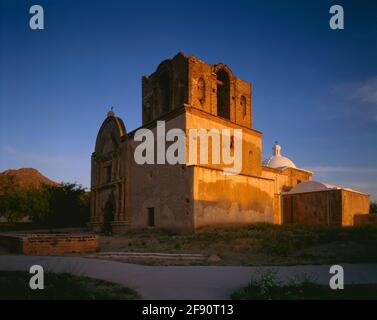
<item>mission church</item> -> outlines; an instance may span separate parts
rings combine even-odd
[[[236,225],[262,222],[278,224],[287,223],[339,225],[355,225],[358,216],[369,213],[369,196],[353,190],[312,181],[312,172],[298,167],[289,159],[282,155],[281,145],[274,144],[272,157],[262,163],[262,133],[253,127],[252,90],[251,84],[235,76],[229,67],[221,63],[212,65],[191,56],[187,56],[180,52],[174,57],[161,62],[154,73],[142,77],[142,127],[156,133],[158,121],[165,121],[166,130],[178,128],[187,133],[191,129],[242,130],[242,171],[235,175],[226,175],[223,170],[228,165],[222,162],[203,164],[186,159],[186,164],[136,164],[133,153],[141,142],[134,140],[136,130],[128,133],[122,120],[110,111],[100,127],[91,159],[91,228],[98,231],[106,229],[112,232],[123,232],[130,228],[158,227],[183,232],[192,232],[205,226]],[[209,160],[212,155],[209,148]],[[172,142],[165,142],[167,146]]]

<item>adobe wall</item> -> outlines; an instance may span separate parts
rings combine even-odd
[[[349,226],[354,225],[354,216],[357,214],[369,214],[370,204],[370,199],[369,195],[364,194],[347,190],[342,190],[342,209],[343,213],[342,218],[342,226]]]
[[[303,181],[310,181],[312,177],[311,173],[300,170],[293,168],[287,168],[283,170],[262,166],[262,177],[274,180],[274,224],[282,224],[282,204],[281,193],[291,190],[294,186]]]
[[[341,189],[336,190],[331,190],[293,194],[283,194],[283,223],[294,223],[312,225],[327,225],[350,226],[354,225],[354,216],[360,214],[368,214],[370,202],[369,195],[362,194],[357,192]]]
[[[194,166],[194,217],[195,229],[206,226],[221,225],[245,224],[257,222],[263,222],[274,223],[273,205],[274,197],[273,195],[274,191],[273,181],[256,177],[243,175],[236,175],[230,176],[224,175],[222,170],[206,168],[207,167]]]
[[[143,126],[171,111],[179,108],[184,104],[188,104],[188,58],[180,52],[175,57],[162,61],[157,68],[155,72],[148,76],[142,76],[142,124]]]
[[[134,141],[133,137],[129,138],[130,152],[130,167],[128,180],[130,184],[129,193],[129,204],[127,211],[132,212],[131,227],[136,228],[143,228],[148,227],[148,208],[154,208],[155,223],[155,227],[187,232],[193,231],[192,196],[192,184],[193,178],[192,169],[184,165],[156,164],[146,164],[140,165],[136,163],[133,157],[135,148],[140,142]],[[166,121],[166,131],[175,128],[185,128],[185,114],[181,113],[175,117]],[[156,127],[148,127],[154,134],[154,136],[157,140]]]
[[[135,167],[132,175],[135,182],[131,188],[130,205],[132,209],[131,227],[136,228],[144,228],[148,227],[148,208],[154,208],[155,218],[155,227],[181,231],[193,231],[192,200],[191,194],[192,174],[192,170],[183,165],[181,166],[177,165],[173,166],[167,165],[146,165],[144,166]]]
[[[240,125],[250,128],[252,128],[252,99],[251,84],[233,75],[232,71],[226,65],[220,64],[211,65],[191,55],[188,59],[188,66],[189,86],[188,90],[189,94],[188,98],[189,98],[188,104],[194,107],[205,111],[214,115],[218,115],[217,86],[217,81],[216,72],[219,70],[225,70],[229,78],[230,84],[229,92],[230,106],[230,115],[229,120]]]
[[[310,181],[312,177],[312,173],[293,168],[287,168],[283,170],[276,169],[267,167],[262,165],[262,177],[273,179],[275,182],[275,193],[278,193],[290,191],[291,189],[299,183],[305,181]]]
[[[282,194],[283,216],[283,223],[289,223],[309,225],[317,225],[342,226],[342,190],[328,190],[324,191],[311,192],[296,194]]]
[[[241,173],[246,175],[261,176],[262,168],[261,170],[262,156],[261,150],[262,148],[262,134],[258,131],[241,126],[203,111],[190,107],[186,107],[186,131],[188,137],[189,129],[217,129],[221,135],[222,129],[230,129],[230,134],[234,136],[234,129],[242,129],[242,168]],[[227,165],[223,163],[217,164],[212,163],[212,152],[211,148],[208,152],[209,163],[206,165],[201,163],[201,166],[205,166],[209,168],[222,169],[225,167],[232,167],[232,165]],[[197,153],[197,163],[200,163],[199,151],[200,141],[199,139]],[[234,156],[234,148],[231,151],[231,156]],[[211,138],[207,146],[211,147]],[[187,138],[187,149],[189,142]],[[221,139],[220,145],[221,147],[222,140]],[[222,155],[220,159],[222,162]]]

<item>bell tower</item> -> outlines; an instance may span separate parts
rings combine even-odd
[[[143,125],[156,120],[168,113],[185,105],[196,108],[203,111],[248,128],[252,128],[252,91],[251,84],[233,75],[229,67],[221,63],[213,65],[207,63],[193,56],[185,56],[181,51],[174,58],[165,60],[159,64],[155,72],[148,76],[143,76],[142,81],[142,121]]]

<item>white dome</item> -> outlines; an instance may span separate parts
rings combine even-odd
[[[264,165],[273,168],[280,168],[287,167],[296,168],[296,165],[289,159],[288,158],[281,155],[281,146],[276,143],[275,144],[272,149],[273,149],[273,154],[269,159],[264,162]]]
[[[340,189],[340,187],[316,181],[305,181],[298,184],[289,191],[289,193],[302,193],[307,192],[322,191],[332,189]]]
[[[275,155],[277,156],[271,156],[265,163],[266,166],[273,168],[289,167],[296,168],[296,165],[289,159],[283,156]]]

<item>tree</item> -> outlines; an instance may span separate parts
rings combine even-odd
[[[23,212],[24,203],[25,199],[23,191],[18,190],[11,193],[2,194],[0,197],[0,210],[1,216],[5,217],[7,221],[11,223],[16,222],[26,216],[26,212]]]
[[[62,183],[62,185],[57,187],[55,186],[46,186],[45,188],[49,195],[49,213],[46,217],[45,221],[49,224],[63,226],[84,226],[89,220],[90,213],[89,202],[90,196],[81,185],[79,185],[72,183]]]
[[[23,212],[23,208],[25,204],[25,195],[23,191],[18,189],[15,184],[15,177],[12,175],[0,175],[0,216],[5,218],[9,222],[15,222],[27,215]]]
[[[36,188],[21,188],[16,186],[14,176],[8,175],[0,175],[0,216],[5,217],[8,222],[16,222],[25,217],[29,217],[32,221],[53,226],[83,226],[89,221],[90,211],[90,194],[80,185],[72,183],[63,183],[57,186],[46,185]]]
[[[31,220],[38,222],[44,221],[50,212],[50,198],[49,194],[46,189],[42,187],[43,188],[29,188],[24,191],[24,198],[22,202],[22,211],[27,214]]]
[[[0,177],[0,196],[6,194],[7,194],[13,191],[17,188],[15,182],[15,176],[13,175],[9,175],[1,174]]]
[[[370,213],[374,213],[377,214],[377,201],[372,202],[374,201],[372,201],[370,205]]]

